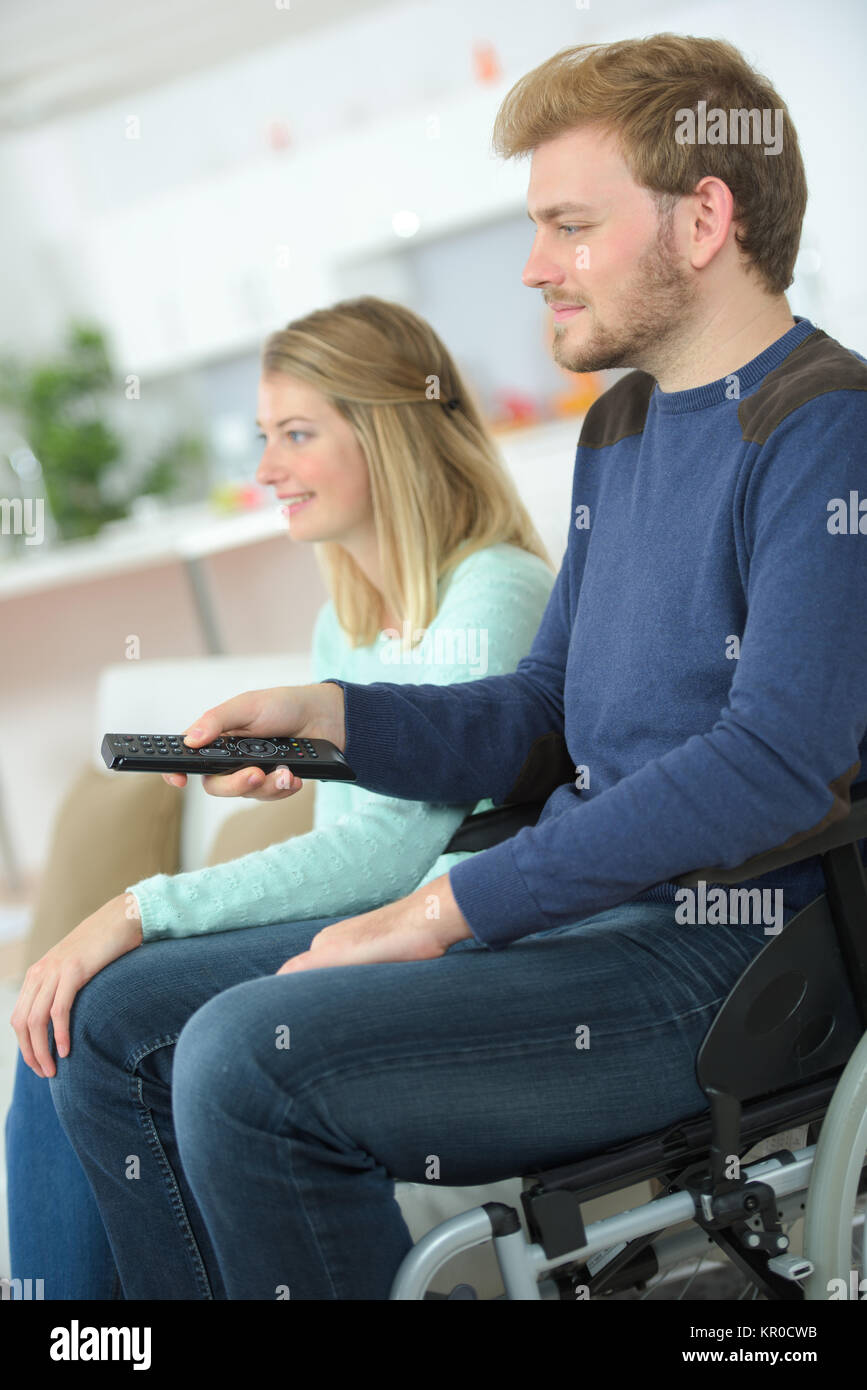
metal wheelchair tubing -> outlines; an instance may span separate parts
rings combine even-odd
[[[523,1229],[516,1236],[494,1237],[490,1218],[482,1205],[454,1216],[427,1233],[406,1256],[391,1288],[390,1298],[400,1300],[423,1298],[426,1288],[446,1262],[455,1255],[491,1240],[496,1254],[501,1241],[510,1243],[506,1270],[500,1265],[507,1298],[527,1299],[542,1296],[529,1291],[527,1275],[538,1289],[539,1276],[607,1249],[623,1241],[658,1232],[695,1218],[695,1204],[687,1192],[667,1196],[592,1223],[586,1230],[587,1239],[584,1246],[551,1260],[540,1245],[529,1242]],[[779,1198],[807,1191],[816,1145],[795,1151],[793,1163],[783,1163],[771,1156],[744,1168],[742,1177],[765,1181]],[[520,1254],[523,1270],[516,1269],[516,1240],[522,1243]]]
[[[539,1245],[533,1246],[533,1262],[538,1271],[546,1271],[603,1251],[616,1244],[671,1227],[693,1219],[695,1215],[695,1203],[686,1192],[668,1196],[593,1223],[586,1228],[587,1241],[584,1246],[565,1255],[549,1260]],[[749,1180],[762,1180],[772,1187],[778,1198],[807,1189],[816,1146],[795,1151],[793,1163],[783,1164],[772,1156],[742,1169],[742,1176]]]

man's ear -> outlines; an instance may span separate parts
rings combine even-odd
[[[703,269],[724,246],[734,219],[734,198],[727,184],[717,177],[708,175],[700,179],[690,201],[690,219],[692,226],[689,258],[694,268]]]

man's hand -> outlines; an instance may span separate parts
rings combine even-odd
[[[24,1062],[41,1078],[55,1075],[55,1067],[48,1041],[48,1019],[52,1020],[58,1056],[66,1056],[69,1051],[69,1015],[74,998],[83,985],[113,960],[142,944],[142,931],[137,902],[133,894],[119,894],[88,917],[27,970],[10,1022],[16,1034]]]
[[[328,681],[305,686],[279,687],[244,692],[204,712],[184,734],[184,743],[191,748],[204,747],[225,734],[256,738],[279,735],[329,739],[343,753],[346,742],[344,695],[341,687]],[[202,788],[209,795],[220,797],[240,797],[265,801],[279,800],[295,794],[302,788],[303,782],[284,767],[267,774],[260,768],[248,767],[232,773],[207,774],[201,777]],[[163,781],[181,788],[187,784],[187,773],[162,773]]]
[[[405,898],[381,908],[328,926],[314,937],[308,950],[288,960],[276,973],[280,974],[343,965],[423,960],[443,956],[450,945],[473,934],[455,902],[447,873],[423,885]]]

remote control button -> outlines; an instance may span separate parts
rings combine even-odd
[[[269,757],[275,755],[277,751],[276,746],[273,742],[267,740],[245,739],[239,739],[236,744],[237,753],[242,756]]]
[[[209,747],[204,747],[197,751],[202,755],[213,757],[218,757],[223,756],[227,757],[231,756],[229,750],[223,748]],[[198,750],[190,750],[194,752]]]

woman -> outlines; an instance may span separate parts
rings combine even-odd
[[[529,650],[554,582],[551,564],[450,354],[427,323],[401,306],[366,296],[312,313],[269,337],[263,353],[258,415],[265,447],[256,478],[282,498],[292,540],[313,543],[331,594],[316,621],[313,643],[314,678],[445,683],[512,671]],[[274,970],[294,948],[303,952],[324,920],[340,919],[398,899],[466,856],[440,853],[470,808],[388,799],[343,782],[317,786],[313,831],[213,868],[142,880],[92,914],[27,972],[13,1020],[22,1047],[7,1126],[10,1238],[13,1277],[44,1277],[46,1299],[134,1297],[160,1276],[161,1248],[138,1284],[125,1277],[122,1289],[91,1187],[56,1115],[47,1078],[58,1071],[49,1049],[49,1021],[62,1058],[64,1029],[77,992],[102,971],[108,982],[116,958],[142,945],[147,953],[174,952],[180,970],[208,970],[209,953],[234,954],[240,961],[278,937]],[[223,1297],[201,1219],[185,1194],[179,1160],[166,1154],[151,1111],[141,1111],[142,1144],[151,1151],[170,1216],[186,1239],[191,1282],[178,1297]],[[249,796],[266,801],[298,789],[297,778],[251,770]],[[124,1192],[136,1191],[129,1173]]]

